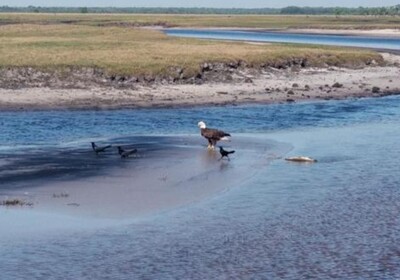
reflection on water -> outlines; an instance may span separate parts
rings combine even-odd
[[[62,234],[44,239],[37,237],[30,240],[7,244],[1,243],[0,268],[2,279],[39,279],[48,278],[63,279],[310,279],[400,279],[400,179],[399,174],[400,100],[397,96],[391,98],[306,104],[206,109],[213,124],[236,131],[255,132],[269,131],[269,139],[293,144],[295,148],[289,155],[307,155],[317,158],[321,162],[307,165],[291,164],[282,160],[276,160],[256,176],[232,189],[207,200],[179,209],[99,230],[73,234]],[[189,133],[201,113],[200,109],[185,109],[164,114],[183,113],[181,131]],[[102,114],[114,114],[118,112],[96,112],[96,118],[101,118]],[[160,125],[172,122],[160,114],[164,118],[158,120]],[[132,115],[148,114],[143,111],[133,111]],[[236,123],[231,124],[236,113]],[[130,111],[123,111],[125,117]]]

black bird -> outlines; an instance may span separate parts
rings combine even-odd
[[[124,150],[122,147],[118,146],[118,151],[122,159],[123,158],[127,158],[131,155],[137,152],[137,149],[128,150]]]
[[[222,158],[227,157],[228,160],[230,160],[229,155],[230,154],[236,153],[235,152],[234,150],[230,151],[228,151],[224,150],[222,146],[220,146],[219,149],[220,155],[221,153],[221,158],[218,160],[224,159]]]
[[[91,142],[92,147],[93,151],[97,154],[103,152],[107,151],[105,150],[111,147],[111,145],[109,145],[101,147],[97,146],[94,142]]]

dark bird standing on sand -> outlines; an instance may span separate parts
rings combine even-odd
[[[208,140],[209,146],[208,144],[208,149],[214,149],[217,142],[218,141],[223,140],[227,140],[229,141],[230,134],[226,133],[223,131],[206,127],[206,124],[202,121],[201,120],[198,124],[198,128],[199,127],[201,131],[201,135]]]
[[[101,153],[107,151],[105,150],[111,147],[111,145],[109,145],[101,147],[97,146],[94,142],[91,142],[92,148],[93,150],[96,154]]]
[[[123,158],[127,158],[131,155],[137,152],[137,149],[127,150],[122,149],[122,147],[118,146],[117,149],[118,147],[118,151],[122,159]]]
[[[230,151],[228,151],[224,150],[222,146],[220,146],[219,149],[220,155],[221,153],[221,158],[218,160],[224,159],[222,158],[227,157],[228,160],[230,160],[229,155],[230,154],[236,153],[235,152],[234,150]]]

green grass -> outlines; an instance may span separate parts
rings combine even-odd
[[[330,47],[272,44],[252,44],[237,42],[226,42],[169,37],[159,31],[127,27],[103,27],[87,25],[43,24],[17,24],[0,26],[0,67],[31,67],[48,71],[57,70],[70,67],[85,67],[100,68],[111,74],[147,76],[166,75],[176,75],[176,68],[183,68],[187,75],[192,75],[200,71],[200,65],[204,62],[220,62],[224,63],[242,61],[251,67],[259,67],[263,65],[276,65],[285,61],[297,59],[306,59],[308,64],[317,66],[326,64],[331,65],[351,66],[362,65],[372,60],[382,61],[381,55],[371,51]],[[110,18],[117,17],[111,14]]]

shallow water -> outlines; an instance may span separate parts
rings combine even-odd
[[[228,159],[221,159],[218,151],[207,150],[203,138],[196,136],[133,136],[109,140],[113,143],[126,143],[134,146],[138,151],[133,157],[121,159],[115,148],[101,155],[97,155],[87,147],[78,149],[63,149],[61,153],[56,149],[48,148],[45,152],[15,156],[0,172],[0,201],[17,197],[33,204],[34,212],[43,211],[65,215],[101,219],[128,220],[180,207],[209,198],[254,177],[277,157],[281,157],[292,149],[290,145],[271,140],[262,135],[250,136],[235,134],[235,140],[225,145],[225,149],[232,150],[230,146],[234,146],[237,152]],[[0,230],[0,239],[13,238],[14,232],[9,227],[7,231]]]
[[[212,279],[400,279],[400,178],[399,174],[400,97],[381,98],[280,105],[160,110],[145,110],[53,112],[0,113],[2,133],[0,143],[6,147],[0,153],[4,157],[10,157],[10,147],[22,151],[33,146],[41,149],[66,148],[84,148],[88,139],[102,139],[139,134],[192,134],[197,133],[196,121],[203,119],[214,126],[223,128],[233,133],[264,134],[271,141],[291,144],[294,148],[288,155],[307,155],[319,159],[317,164],[299,164],[276,160],[264,168],[249,180],[235,184],[228,190],[192,204],[141,218],[112,223],[107,226],[61,232],[7,242],[1,241],[0,270],[3,279]],[[18,137],[12,132],[18,129]]]
[[[278,32],[250,31],[228,30],[195,29],[194,29],[166,29],[165,33],[171,36],[195,38],[209,39],[228,40],[264,42],[312,44],[357,47],[394,50],[400,50],[400,38],[364,36],[344,35],[331,35],[309,34],[302,34]]]
[[[385,97],[387,98],[335,101],[326,101],[292,104],[259,105],[215,107],[203,107],[176,109],[152,109],[93,111],[89,110],[78,111],[37,111],[15,112],[0,112],[0,152],[11,151],[15,153],[26,149],[30,150],[56,146],[61,148],[76,147],[86,147],[88,142],[135,135],[155,135],[198,134],[197,122],[204,119],[210,127],[221,127],[233,133],[268,133],[272,131],[312,127],[333,127],[361,123],[397,120],[400,108],[399,97]]]

